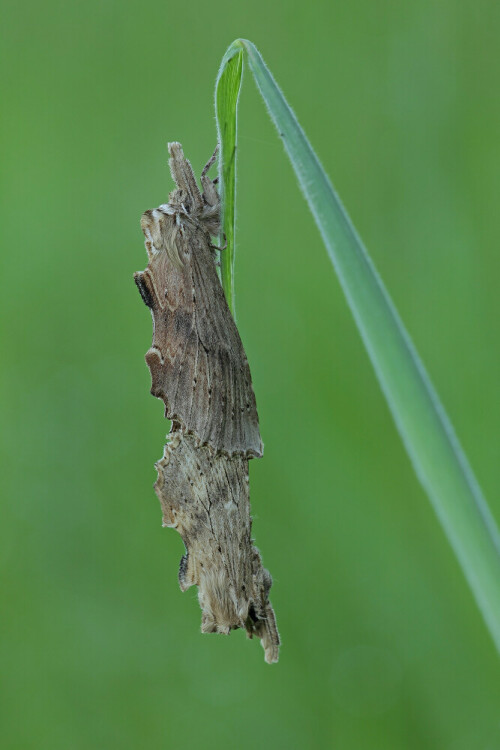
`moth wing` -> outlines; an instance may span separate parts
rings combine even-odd
[[[201,247],[193,255],[192,268],[194,289],[196,290],[195,325],[198,342],[199,372],[205,372],[210,386],[210,408],[212,418],[207,413],[207,424],[210,434],[210,441],[231,453],[238,452],[257,457],[261,456],[263,451],[259,428],[256,403],[249,366],[241,339],[226,301],[225,295],[217,275],[212,255],[208,248]],[[192,410],[199,409],[201,403],[194,401]]]
[[[178,240],[176,255],[162,250],[152,257],[145,271],[134,276],[145,303],[151,308],[154,322],[153,343],[146,356],[152,379],[151,393],[164,401],[166,417],[180,422],[199,442],[228,453],[241,453],[248,456],[261,456],[263,451],[249,366],[241,341],[216,272],[214,259],[204,233],[199,232]]]

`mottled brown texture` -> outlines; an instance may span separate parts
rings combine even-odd
[[[216,454],[208,447],[196,447],[193,437],[174,432],[171,442],[166,445],[164,456],[156,465],[158,476],[155,488],[162,507],[164,525],[175,528],[181,535],[187,551],[180,564],[179,580],[182,591],[195,584],[199,587],[198,597],[202,611],[202,632],[215,632],[228,634],[234,628],[245,628],[249,637],[256,635],[262,639],[266,662],[274,662],[278,660],[279,640],[274,613],[268,597],[272,581],[270,574],[262,565],[260,555],[251,538],[251,528],[248,474],[248,460],[238,455],[230,457],[222,454]]]
[[[215,185],[204,173],[202,179],[203,195],[199,192],[189,162],[185,161],[180,144],[170,144],[170,168],[178,187],[170,195],[169,204],[144,213],[141,222],[146,241],[149,263],[144,272],[135,274],[135,279],[144,301],[151,309],[154,323],[153,342],[146,356],[152,379],[151,393],[164,401],[168,418],[179,421],[202,444],[207,443],[217,450],[259,457],[263,451],[259,429],[256,405],[247,358],[217,275],[211,236],[218,233],[220,205]]]
[[[180,144],[169,144],[171,173],[178,187],[169,195],[169,203],[144,213],[141,220],[149,262],[145,271],[134,275],[137,286],[153,317],[153,344],[145,356],[153,378],[151,392],[165,402],[165,415],[173,421],[163,458],[157,463],[158,477],[155,488],[162,507],[164,525],[176,528],[184,539],[186,554],[181,560],[179,580],[182,591],[197,584],[202,612],[202,632],[230,633],[231,629],[244,628],[249,636],[260,637],[268,663],[277,662],[280,642],[273,610],[268,597],[272,581],[251,538],[248,472],[248,459],[263,455],[256,406],[247,359],[218,277],[211,237],[219,233],[220,205],[215,183],[206,175],[216,155],[207,164],[201,175],[203,194],[198,188],[191,166],[184,156]]]

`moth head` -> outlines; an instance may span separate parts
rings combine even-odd
[[[193,205],[192,197],[184,190],[180,188],[177,188],[169,193],[169,199],[168,204],[161,207],[162,209],[167,210],[170,214],[191,215],[197,213],[197,207]]]

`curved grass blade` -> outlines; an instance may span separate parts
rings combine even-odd
[[[232,54],[231,47],[223,58],[217,79],[215,93],[215,103],[220,153],[219,158],[219,183],[222,215],[221,220],[222,233],[220,239],[220,247],[227,246],[221,253],[221,273],[222,283],[230,310],[235,318],[234,286],[234,259],[236,172],[237,106],[241,83],[243,66],[243,52],[240,46],[238,53]]]
[[[222,63],[217,86],[217,113],[219,133],[222,141],[222,174],[226,180],[223,194],[233,200],[228,206],[226,222],[231,220],[234,233],[234,168],[224,161],[233,154],[236,143],[236,110],[241,77],[241,65],[243,53],[286,150],[336,271],[398,429],[417,475],[428,495],[462,568],[498,650],[500,651],[500,535],[494,519],[451,425],[412,342],[366,250],[295,116],[255,46],[247,40],[237,40],[228,49]],[[226,291],[230,288],[233,301],[232,255],[222,274]],[[232,91],[226,73],[233,65],[239,74],[232,76]],[[224,105],[220,98],[227,95],[231,97]]]

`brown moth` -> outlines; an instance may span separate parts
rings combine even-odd
[[[202,444],[208,444],[217,450],[259,457],[263,452],[255,400],[248,363],[239,334],[229,309],[217,274],[211,236],[219,233],[220,203],[214,182],[206,175],[215,158],[215,154],[202,172],[203,195],[199,190],[190,164],[185,158],[180,144],[172,142],[169,146],[171,173],[178,187],[169,195],[169,203],[144,213],[141,220],[149,262],[144,272],[135,274],[134,278],[146,305],[151,308],[154,326],[153,343],[146,356],[152,379],[151,393],[165,402],[165,417],[179,422]]]
[[[151,310],[153,319],[153,343],[145,357],[153,378],[151,392],[165,402],[165,416],[172,420],[172,427],[163,457],[156,465],[158,476],[155,488],[162,507],[164,525],[177,528],[184,542],[187,554],[181,560],[179,580],[182,591],[197,584],[202,612],[202,632],[230,633],[231,629],[244,628],[250,638],[255,634],[261,639],[267,663],[277,662],[280,642],[273,610],[268,597],[272,581],[251,538],[248,472],[248,459],[261,456],[263,451],[249,367],[241,341],[217,274],[212,236],[219,233],[220,203],[215,184],[206,174],[215,160],[215,154],[204,168],[201,177],[203,193],[199,189],[190,164],[185,158],[180,144],[172,142],[169,146],[171,172],[177,187],[169,196],[169,203],[144,213],[141,220],[149,262],[147,268],[134,276],[143,300]]]

